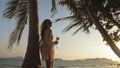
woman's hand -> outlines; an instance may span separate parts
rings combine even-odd
[[[55,45],[59,44],[58,43],[59,37],[56,37],[56,41],[54,41]]]
[[[54,41],[54,44],[57,45],[58,44],[58,40]]]

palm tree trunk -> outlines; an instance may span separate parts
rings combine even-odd
[[[22,68],[38,68],[38,65],[42,63],[40,61],[39,48],[39,38],[38,25],[39,25],[38,20],[38,13],[37,0],[29,0],[29,29],[28,44],[27,49],[24,60],[22,66]]]
[[[90,18],[97,28],[103,37],[110,46],[111,48],[118,57],[120,57],[120,50],[119,49],[115,44],[107,33],[105,29],[103,27],[99,22],[97,18],[94,14],[89,5],[87,3],[86,5],[87,1],[86,0],[82,0],[86,8],[88,14]],[[86,1],[86,2],[85,2],[85,1]]]

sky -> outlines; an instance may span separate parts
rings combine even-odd
[[[51,0],[38,0],[38,4],[39,20],[39,24],[40,24],[46,19],[51,19],[53,21],[53,25],[51,29],[53,30],[54,40],[57,36],[60,37],[59,43],[56,47],[55,45],[55,58],[61,58],[67,60],[83,59],[90,58],[106,58],[111,59],[116,61],[120,61],[120,57],[119,59],[114,53],[109,46],[106,45],[102,38],[100,34],[97,30],[91,29],[90,30],[90,34],[87,34],[82,31],[80,31],[75,35],[73,36],[72,34],[75,30],[75,28],[65,33],[62,33],[62,31],[66,26],[72,22],[71,20],[62,21],[55,23],[55,20],[58,18],[67,17],[65,16],[70,16],[70,11],[65,7],[57,6],[57,12],[54,17],[51,18],[51,14],[50,10],[52,6],[51,5]],[[0,57],[14,57],[19,56],[24,57],[26,52],[27,43],[28,35],[28,23],[26,26],[23,32],[20,44],[18,45],[20,46],[16,46],[16,43],[15,43],[13,48],[12,51],[11,51],[7,49],[9,37],[10,34],[15,27],[16,24],[15,19],[11,20],[7,19],[2,16],[3,13],[5,8],[6,8],[6,4],[7,0],[0,0],[0,33]],[[118,45],[120,45],[119,43]]]

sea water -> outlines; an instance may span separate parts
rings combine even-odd
[[[54,68],[120,68],[120,67],[116,65],[116,62],[115,64],[112,62],[104,62],[90,61],[63,61],[65,62],[61,61],[57,60],[59,61],[55,61],[54,64]],[[0,68],[21,68],[21,67],[23,60],[12,60],[6,59],[8,60],[1,60],[0,58]],[[45,63],[43,60],[42,62],[42,68],[47,68],[45,67]]]

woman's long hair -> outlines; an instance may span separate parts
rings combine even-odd
[[[44,36],[46,29],[48,29],[47,23],[48,25],[49,23],[51,26],[52,22],[48,19],[45,19],[41,25],[41,39],[45,38],[44,37]]]

